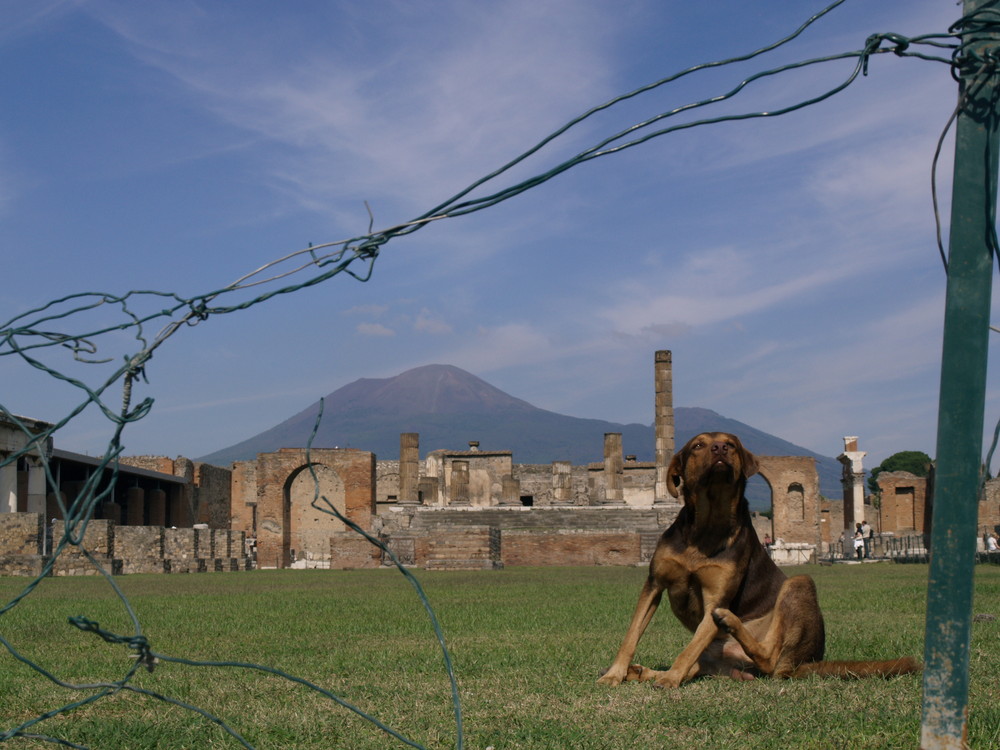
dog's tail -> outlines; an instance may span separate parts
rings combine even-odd
[[[885,678],[918,672],[922,669],[922,665],[911,657],[902,657],[897,659],[878,661],[825,661],[806,663],[797,667],[791,676],[797,678],[813,675],[837,677],[844,679],[854,679],[872,677],[881,677]]]

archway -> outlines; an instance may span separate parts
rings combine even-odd
[[[322,464],[314,464],[315,479],[307,466],[302,466],[291,473],[286,480],[284,490],[284,529],[283,550],[294,567],[328,567],[330,559],[331,534],[346,531],[348,527],[338,518],[328,511],[324,498],[340,513],[346,516],[346,501],[343,481],[335,470]]]
[[[773,522],[774,510],[774,491],[769,481],[762,473],[758,473],[748,479],[745,492],[750,508],[754,527],[758,537],[763,544],[766,536],[772,540],[776,539]]]

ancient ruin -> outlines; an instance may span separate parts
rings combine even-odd
[[[622,454],[621,433],[604,435],[603,460],[582,466],[556,460],[549,464],[518,464],[510,450],[484,450],[474,438],[464,450],[433,449],[420,460],[420,435],[401,433],[399,460],[381,460],[364,450],[287,448],[224,468],[180,458],[131,457],[106,465],[101,459],[62,451],[32,439],[50,426],[31,419],[0,420],[0,458],[21,454],[0,470],[0,573],[38,575],[63,536],[64,518],[58,500],[69,510],[89,496],[99,499],[82,543],[111,572],[183,572],[294,567],[335,568],[374,567],[389,563],[389,556],[358,532],[379,539],[401,563],[429,568],[493,568],[512,565],[636,565],[648,560],[661,532],[680,509],[666,490],[666,471],[675,449],[670,351],[656,351],[654,358],[655,461],[642,463]],[[932,493],[928,480],[901,472],[881,473],[878,496],[865,498],[863,456],[856,437],[846,437],[840,460],[844,467],[844,500],[822,499],[814,458],[794,456],[758,456],[760,474],[771,489],[771,517],[755,516],[758,534],[775,540],[770,553],[780,563],[814,562],[844,544],[844,530],[866,517],[881,535],[926,532]],[[1000,528],[1000,480],[990,480],[979,506],[983,530]],[[70,544],[51,570],[56,575],[95,573],[93,566]]]

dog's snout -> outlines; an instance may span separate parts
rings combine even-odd
[[[727,443],[721,441],[717,441],[712,444],[711,449],[712,453],[723,456],[728,455],[729,447]]]

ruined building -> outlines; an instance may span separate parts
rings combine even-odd
[[[483,450],[473,439],[464,450],[433,449],[421,461],[418,433],[401,434],[399,461],[380,461],[367,450],[317,449],[287,448],[224,468],[180,458],[124,457],[115,468],[96,458],[61,451],[32,439],[50,426],[32,419],[0,420],[0,460],[16,454],[20,457],[0,469],[0,573],[38,574],[62,536],[65,522],[58,498],[74,517],[85,498],[96,498],[84,545],[113,572],[168,572],[245,569],[252,566],[345,568],[383,566],[387,557],[356,530],[381,540],[402,563],[431,568],[492,568],[511,565],[637,564],[649,559],[659,535],[680,509],[667,490],[667,469],[674,452],[671,352],[655,352],[655,461],[642,463],[622,454],[621,434],[605,434],[602,461],[581,466],[558,460],[546,465],[517,464],[510,450]],[[772,552],[778,562],[808,562],[840,542],[845,528],[864,515],[881,533],[925,531],[930,505],[926,479],[883,472],[878,512],[863,496],[864,474],[856,438],[844,438],[844,502],[821,499],[814,458],[758,456],[760,474],[771,489],[773,518],[756,517],[757,534],[777,540]],[[990,527],[1000,526],[1000,482],[992,479],[980,504],[980,522]],[[96,572],[74,546],[65,548],[52,571],[58,575]]]

